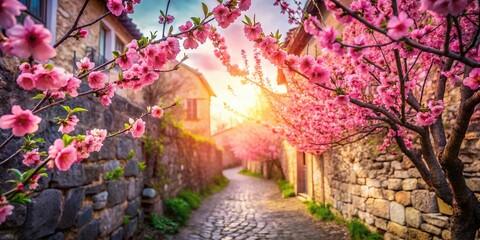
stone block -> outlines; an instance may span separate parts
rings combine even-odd
[[[97,239],[98,235],[99,225],[100,225],[98,221],[97,220],[93,220],[86,225],[81,228],[78,233],[77,238],[79,240],[93,239]]]
[[[383,199],[383,193],[381,189],[380,188],[370,187],[369,190],[369,197],[371,197],[376,198]]]
[[[116,205],[125,201],[127,196],[127,184],[125,180],[123,179],[118,179],[120,180],[110,181],[107,184],[108,199],[107,197],[107,207],[110,207]]]
[[[130,217],[135,217],[137,215],[139,208],[140,210],[141,204],[141,203],[139,199],[136,199],[128,203],[127,206],[125,213],[127,215],[132,216]]]
[[[388,232],[386,232],[383,237],[384,240],[404,240],[404,239],[393,234]]]
[[[54,233],[59,224],[63,209],[64,201],[62,191],[55,189],[46,189],[37,196],[32,199],[32,202],[27,205],[27,217],[20,231],[20,239],[36,239],[44,237]]]
[[[378,228],[386,231],[387,229],[387,220],[380,218],[375,218],[375,227],[377,227]]]
[[[86,224],[92,220],[93,214],[93,208],[90,204],[89,206],[84,207],[79,211],[75,220],[75,225],[76,227],[80,227]]]
[[[389,201],[381,199],[375,199],[373,205],[373,209],[372,214],[383,218],[388,219],[390,215],[389,212]]]
[[[407,171],[401,170],[395,170],[394,172],[394,176],[392,177],[396,178],[405,179],[410,177]]]
[[[99,210],[105,208],[107,204],[108,192],[105,191],[98,194],[93,197],[93,207],[95,210]]]
[[[128,185],[127,198],[129,201],[135,198],[136,198],[136,180],[135,178],[132,178],[128,181]]]
[[[408,240],[432,240],[432,236],[430,234],[415,228],[408,228]]]
[[[133,237],[138,227],[138,220],[137,218],[132,218],[127,224],[126,223],[124,227],[125,233],[125,238],[129,239]]]
[[[390,202],[390,210],[389,208],[390,214],[390,220],[396,223],[403,225],[405,225],[405,208],[402,204],[392,201],[394,202]]]
[[[360,196],[361,194],[361,186],[357,185],[353,185],[351,188],[351,194],[356,196]]]
[[[27,213],[27,210],[25,205],[15,203],[11,203],[14,207],[13,211],[11,215],[7,216],[6,221],[0,225],[0,229],[11,229],[23,225],[25,221]]]
[[[84,166],[85,174],[85,183],[83,184],[89,184],[100,179],[100,176],[102,172],[102,166],[98,164],[96,164],[92,165]]]
[[[440,235],[442,231],[442,229],[426,223],[422,223],[420,227],[423,231],[431,233],[435,235]]]
[[[409,178],[411,179],[407,179],[403,180],[402,185],[402,189],[407,191],[410,190],[416,190],[418,187],[418,180],[415,178]]]
[[[155,198],[156,195],[156,191],[152,188],[147,188],[143,189],[142,197],[143,196],[145,198]]]
[[[368,197],[369,193],[369,187],[365,185],[363,186],[361,186],[361,191],[360,196],[366,198]]]
[[[106,172],[110,172],[114,170],[116,168],[122,166],[120,162],[116,160],[112,160],[103,164],[103,178],[106,179]]]
[[[85,194],[87,195],[91,195],[99,193],[105,190],[105,184],[100,182],[98,183],[94,183],[89,185],[85,187]]]
[[[392,161],[391,163],[391,167],[395,170],[402,170],[402,166],[400,162],[398,161]]]
[[[47,240],[64,240],[64,234],[62,232],[58,232],[48,237]]]
[[[388,189],[395,190],[401,190],[402,188],[402,179],[389,179],[387,180],[388,184],[387,185]]]
[[[134,150],[135,148],[135,141],[132,140],[132,139],[125,137],[120,137],[116,139],[116,155],[117,159],[127,160],[130,150]]]
[[[382,191],[383,193],[384,198],[390,201],[396,200],[395,199],[395,191],[391,190],[384,190]]]
[[[374,210],[374,200],[376,199],[372,198],[368,198],[365,203],[366,205],[366,211],[370,213]]]
[[[466,178],[466,180],[465,178],[467,186],[473,191],[476,192],[480,192],[480,178]]]
[[[448,228],[449,222],[449,218],[439,213],[431,213],[427,214],[422,214],[422,217],[425,222],[438,227],[443,228]]]
[[[65,229],[69,228],[73,226],[75,222],[75,219],[82,203],[85,196],[85,192],[84,188],[79,187],[81,188],[76,188],[68,190],[66,194],[65,199],[62,217],[59,225],[58,228],[62,230]]]
[[[123,226],[122,228],[121,226],[120,228],[116,230],[111,234],[110,239],[111,240],[123,240],[124,232]]]
[[[411,197],[413,207],[423,212],[428,213],[433,213],[438,212],[438,208],[437,199],[434,193],[430,192],[427,190],[416,190],[412,192]]]
[[[410,192],[400,191],[395,194],[395,201],[405,206],[407,206],[411,205],[411,194]]]
[[[139,172],[138,161],[136,160],[132,160],[128,161],[124,169],[124,176],[127,177],[134,177],[138,176]]]
[[[452,238],[451,233],[449,230],[443,230],[441,234],[442,238],[442,239],[446,240],[450,240]]]
[[[453,215],[453,208],[449,205],[446,203],[441,199],[437,197],[437,201],[439,209],[439,212],[444,214],[447,215]]]
[[[405,216],[407,225],[415,228],[419,228],[423,221],[422,219],[421,212],[416,209],[411,207],[407,207],[405,211],[406,212]]]
[[[407,227],[404,226],[397,223],[392,222],[388,222],[387,229],[387,231],[396,235],[402,238],[406,238],[408,230]]]
[[[415,168],[411,168],[407,170],[408,173],[410,177],[415,178],[421,178],[421,176],[417,169]]]
[[[76,187],[80,186],[84,184],[86,178],[85,175],[85,171],[83,165],[78,163],[74,163],[71,168],[67,171],[61,171],[56,168],[55,169],[53,173],[52,182],[53,186],[59,188],[67,188]]]
[[[124,212],[126,208],[126,203],[122,204],[120,204],[115,206],[115,207],[103,210],[100,215],[99,222],[100,222],[99,229],[99,234],[102,238],[112,233],[113,231],[121,226],[123,222]]]
[[[366,185],[369,187],[373,187],[380,188],[381,186],[381,181],[377,179],[375,179],[367,178],[366,181]]]
[[[352,203],[353,207],[363,211],[365,211],[366,206],[365,204],[365,200],[367,199],[360,197],[356,196],[352,196]]]

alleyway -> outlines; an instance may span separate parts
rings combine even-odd
[[[175,238],[180,240],[203,239],[287,239],[302,240],[323,239],[327,240],[348,239],[347,234],[342,228],[332,223],[325,223],[308,215],[305,205],[295,198],[282,199],[278,188],[273,181],[250,177],[238,174],[239,168],[224,170],[224,175],[231,180],[229,186],[221,192],[205,200],[199,209],[195,211],[186,227]]]

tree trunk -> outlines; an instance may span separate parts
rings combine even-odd
[[[480,229],[480,205],[476,199],[476,197],[472,192],[470,197],[475,199],[472,199],[468,204],[464,204],[464,206],[460,206],[457,202],[454,201],[453,206],[453,215],[450,220],[451,220],[451,230],[452,240],[471,240],[475,239],[475,236],[478,229]]]
[[[270,162],[272,162],[274,166],[276,166],[279,171],[281,175],[281,179],[279,180],[284,180],[286,179],[285,175],[283,171],[283,169],[279,160],[280,159],[272,159],[272,161]]]

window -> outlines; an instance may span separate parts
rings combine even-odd
[[[123,52],[125,47],[122,41],[117,37],[115,40],[115,50],[119,51],[121,53]]]
[[[187,119],[190,120],[196,120],[198,119],[197,114],[197,99],[187,99]]]
[[[24,4],[27,8],[30,15],[36,19],[38,21],[44,24],[46,23],[47,19],[47,7],[46,5],[47,1],[43,0],[20,0],[20,2]]]
[[[96,64],[97,65],[103,64],[106,60],[105,61],[106,51],[106,39],[107,31],[104,27],[100,27],[99,42],[98,55],[97,59]]]

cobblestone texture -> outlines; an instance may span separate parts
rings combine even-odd
[[[348,239],[345,229],[332,223],[325,223],[318,219],[313,219],[306,211],[306,207],[297,198],[282,199],[278,188],[273,181],[244,176],[237,173],[240,169],[236,168],[224,171],[224,175],[231,180],[229,186],[221,192],[205,200],[199,209],[193,213],[187,225],[175,238],[179,240],[212,239],[287,239],[301,240],[322,239],[328,240]]]

